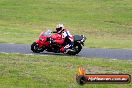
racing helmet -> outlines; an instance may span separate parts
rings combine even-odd
[[[63,31],[64,27],[64,25],[62,24],[58,24],[56,27],[56,29],[57,33],[61,33]]]

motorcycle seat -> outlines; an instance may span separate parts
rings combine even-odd
[[[78,35],[74,35],[74,41],[81,41],[83,38],[83,36]]]

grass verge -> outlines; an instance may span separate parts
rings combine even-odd
[[[24,0],[20,1],[16,0],[0,0],[0,42],[15,43],[20,43],[31,44],[34,40],[38,38],[39,33],[43,30],[50,28],[54,31],[56,24],[60,23],[64,23],[67,29],[68,27],[72,33],[73,34],[83,34],[87,36],[90,39],[86,41],[86,47],[105,48],[132,48],[132,40],[131,42],[132,36],[132,15],[131,7],[132,5],[131,0],[106,0],[108,1],[102,0],[50,0]]]
[[[120,60],[105,59],[99,58],[84,58],[80,57],[60,56],[54,56],[40,55],[42,56],[36,55],[31,55],[11,54],[0,54],[0,88],[45,88],[78,88],[83,87],[76,83],[75,76],[77,72],[79,66],[82,66],[86,68],[88,73],[124,73],[131,74],[132,76],[132,61],[126,60],[128,61]],[[122,88],[120,87],[126,88],[130,88],[132,87],[132,83],[128,84],[90,84],[82,86],[85,88],[91,87],[89,88]]]

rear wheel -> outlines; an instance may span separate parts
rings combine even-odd
[[[39,46],[36,42],[33,42],[32,46],[31,44],[31,50],[36,53],[39,53],[44,51],[44,48],[39,48]]]
[[[77,54],[81,51],[82,47],[80,43],[75,43],[73,47],[73,49],[68,51],[67,54],[72,55],[76,55]]]

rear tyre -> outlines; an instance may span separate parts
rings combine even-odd
[[[33,42],[32,46],[31,44],[31,50],[36,53],[39,53],[44,51],[44,48],[39,48],[39,46],[36,42]]]
[[[67,52],[67,54],[71,55],[75,55],[79,53],[81,51],[82,47],[80,43],[75,43],[72,50]]]

